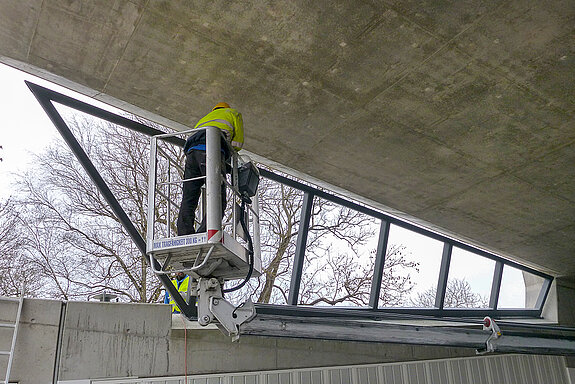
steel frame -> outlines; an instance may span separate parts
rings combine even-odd
[[[511,317],[540,317],[553,280],[552,276],[522,265],[469,245],[455,239],[433,232],[366,206],[343,198],[265,169],[260,169],[261,176],[300,190],[305,194],[301,214],[300,229],[296,245],[296,253],[290,286],[288,305],[257,305],[257,312],[266,315],[276,315],[326,317],[362,317],[377,318],[391,314],[401,315],[449,318],[458,317],[482,317],[487,315],[498,318]],[[298,306],[299,289],[305,255],[306,244],[314,197],[318,197],[381,220],[381,224],[369,304],[367,308],[335,308],[317,307],[313,308]],[[383,268],[391,223],[395,225],[443,242],[444,247],[439,276],[435,308],[378,308],[378,299],[380,291]],[[129,129],[151,136],[166,133],[161,131],[32,83],[26,83],[104,197],[141,252],[145,257],[146,251],[145,242],[77,141],[52,103],[56,102]],[[493,278],[489,308],[483,309],[472,309],[444,308],[443,304],[452,250],[454,246],[495,261],[496,265]],[[540,277],[544,280],[534,309],[498,309],[497,302],[500,291],[502,273],[504,264]],[[172,295],[186,317],[193,318],[197,314],[195,305],[188,305],[175,288],[166,275],[159,277],[166,290]],[[165,140],[177,145],[183,147],[185,140],[171,136]],[[162,269],[161,265],[152,258],[156,269]]]
[[[552,276],[509,260],[454,239],[423,228],[358,203],[351,201],[265,169],[260,169],[261,175],[269,179],[303,191],[305,196],[316,196],[381,220],[381,226],[369,307],[369,311],[378,311],[441,317],[456,316],[482,316],[486,315],[499,318],[523,316],[528,317],[540,317],[546,299],[553,280]],[[435,308],[377,308],[379,289],[377,285],[381,284],[380,275],[382,271],[388,239],[390,223],[395,225],[443,242],[444,246],[438,283]],[[452,250],[454,246],[495,261],[496,265],[494,272],[489,308],[443,308],[445,290],[447,283]],[[499,297],[503,265],[507,265],[540,277],[544,279],[535,308],[507,309],[498,309],[495,298]],[[302,220],[299,225],[305,228],[309,227],[308,217],[304,215],[302,207]],[[298,279],[302,276],[292,273],[292,279]],[[298,236],[298,245],[301,240]],[[292,301],[288,303],[294,305]]]
[[[393,343],[464,348],[473,348],[480,354],[485,353],[489,333],[475,328],[473,323],[452,324],[448,326],[444,324],[426,325],[400,324],[388,321],[377,321],[336,318],[329,319],[313,317],[300,317],[296,315],[263,315],[259,314],[250,322],[245,324],[241,331],[242,335],[302,338],[310,339],[384,343]],[[573,333],[573,329],[569,329],[569,335],[563,330],[556,330],[555,334],[542,334],[535,330],[510,324],[504,327],[503,335],[496,340],[492,340],[493,351],[497,353],[515,353],[545,355],[575,355],[575,337]]]
[[[56,102],[127,128],[149,135],[163,134],[163,132],[88,104],[48,89],[26,81],[27,85],[77,158],[109,205],[120,222],[124,227],[145,259],[148,260],[146,253],[146,245],[145,241],[121,206],[104,180],[74,136],[53,104]],[[180,294],[167,275],[159,275],[158,277],[165,288],[170,294],[184,315],[188,318],[193,318],[198,314],[195,304],[189,305]],[[151,258],[155,269],[162,269],[161,265],[153,258]],[[177,140],[176,144],[183,146],[184,141]]]

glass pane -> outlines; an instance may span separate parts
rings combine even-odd
[[[435,295],[440,267],[443,247],[442,242],[392,224],[390,230],[380,296],[379,307],[416,307],[433,308],[435,303]]]
[[[498,309],[531,309],[535,308],[536,302],[545,279],[540,277],[505,264],[503,271],[502,281],[500,291],[498,305]]]
[[[258,190],[260,209],[260,231],[262,274],[259,278],[252,278],[248,284],[234,295],[240,301],[245,301],[249,295],[254,302],[276,304],[287,304],[297,238],[300,222],[301,210],[303,202],[303,192],[265,178],[261,178]]]
[[[489,305],[489,300],[495,265],[495,261],[478,255],[460,248],[453,247],[444,304],[444,308],[487,308]]]
[[[314,200],[299,296],[299,304],[311,305],[368,306],[369,299],[380,221],[374,218],[349,208],[338,205],[316,196]]]

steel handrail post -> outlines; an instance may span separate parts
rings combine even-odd
[[[153,135],[150,140],[150,154],[149,165],[148,188],[147,226],[146,231],[146,245],[147,249],[151,249],[154,236],[155,218],[155,200],[156,182],[157,160],[157,138]]]
[[[220,128],[210,126],[206,127],[206,195],[207,201],[206,218],[208,243],[219,243],[222,238],[222,208],[221,197],[222,177],[221,172],[222,162],[220,132]]]

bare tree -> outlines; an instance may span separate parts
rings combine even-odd
[[[375,251],[368,246],[368,241],[374,237],[379,224],[377,220],[352,209],[338,205],[323,199],[315,198],[313,205],[299,295],[299,303],[307,305],[368,305],[375,258]],[[300,218],[303,201],[303,193],[294,188],[265,179],[260,182],[259,192],[263,274],[257,279],[253,279],[249,286],[241,294],[254,296],[259,303],[286,303],[288,298],[297,238],[300,228]],[[417,264],[406,260],[403,256],[404,247],[391,246],[387,253],[380,299],[381,305],[399,305],[412,288],[409,272],[401,277],[398,273],[399,270],[416,272]]]
[[[304,286],[301,293],[300,303],[310,305],[324,304],[331,305],[345,304],[363,306],[368,305],[371,291],[372,280],[374,273],[375,250],[366,260],[359,259],[355,253],[346,253],[334,252],[330,250],[320,257],[316,255],[307,258],[315,258],[321,263],[322,267],[316,267],[304,273]],[[413,287],[410,272],[417,272],[417,263],[406,261],[403,253],[406,247],[393,245],[388,250],[386,256],[379,299],[379,307],[401,306]],[[404,275],[398,273],[405,270],[410,271]]]
[[[25,249],[26,244],[19,232],[19,218],[13,199],[9,199],[0,203],[0,295],[7,296],[17,296],[20,292],[23,284],[27,296],[36,296],[40,282],[34,277],[38,275],[38,271],[29,262]]]
[[[446,288],[444,304],[444,308],[488,308],[488,298],[472,291],[470,284],[464,279],[453,278],[455,279],[449,279]],[[432,287],[422,293],[418,293],[417,297],[413,302],[414,306],[431,308],[435,306],[435,300],[437,291],[436,287]]]
[[[142,302],[156,301],[161,291],[160,282],[150,273],[145,259],[137,249],[108,205],[67,147],[60,141],[49,146],[46,152],[36,158],[36,167],[20,177],[20,188],[22,193],[20,215],[26,238],[26,248],[32,262],[41,272],[46,282],[45,291],[47,296],[69,299],[88,296],[105,291],[119,295],[124,300]],[[66,114],[69,126],[142,236],[146,230],[146,203],[149,148],[149,141],[146,136],[108,123],[85,118],[78,114]]]
[[[27,256],[41,278],[45,297],[82,298],[104,291],[118,294],[124,300],[142,302],[158,301],[161,290],[160,283],[149,270],[145,259],[136,248],[112,211],[67,147],[60,142],[50,146],[36,161],[36,167],[20,178],[20,188],[23,195],[19,203],[20,226],[23,230]],[[374,262],[374,251],[368,247],[368,240],[374,237],[379,225],[376,220],[357,211],[315,198],[306,248],[306,255],[299,299],[301,304],[364,305],[368,303]],[[149,142],[147,137],[111,124],[66,113],[68,122],[80,143],[140,233],[146,234],[147,189]],[[262,180],[259,192],[261,204],[261,232],[263,275],[253,281],[236,295],[250,294],[262,303],[286,303],[288,295],[303,198],[301,191],[267,180]],[[386,257],[385,276],[380,298],[383,305],[400,304],[412,288],[409,273],[400,275],[398,270],[415,271],[418,264],[405,261],[402,247],[391,247]],[[166,228],[174,229],[175,215],[167,215],[176,208],[168,206],[165,198],[154,209],[159,231],[167,235]],[[171,156],[182,164],[183,160],[179,149],[168,146],[163,150],[172,151]],[[179,201],[180,190],[176,188],[166,192],[173,201]],[[161,177],[168,177],[164,168],[156,173]],[[159,167],[167,167],[167,163],[161,161]]]

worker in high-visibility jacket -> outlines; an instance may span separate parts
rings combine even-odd
[[[206,231],[206,221],[204,217],[197,231],[194,226],[196,210],[201,192],[201,188],[206,180],[200,176],[206,176],[206,131],[202,130],[189,137],[186,141],[184,148],[186,159],[183,179],[200,178],[196,180],[183,182],[183,193],[177,223],[177,232],[179,236]],[[235,151],[241,150],[244,142],[243,120],[241,114],[224,102],[220,102],[214,107],[211,112],[201,119],[194,128],[213,126],[219,128],[224,134],[221,145],[222,151],[222,173],[225,179],[226,171],[230,172],[229,160],[231,156],[226,141],[230,144]],[[222,215],[226,206],[225,182],[222,182],[221,193]]]
[[[182,272],[177,272],[175,279],[171,280],[173,285],[177,288],[181,296],[187,301],[188,301],[190,297],[190,293],[192,284],[190,284],[190,277]],[[172,313],[181,313],[180,309],[175,303],[174,299],[169,294],[167,290],[164,299],[164,304],[172,304]]]

